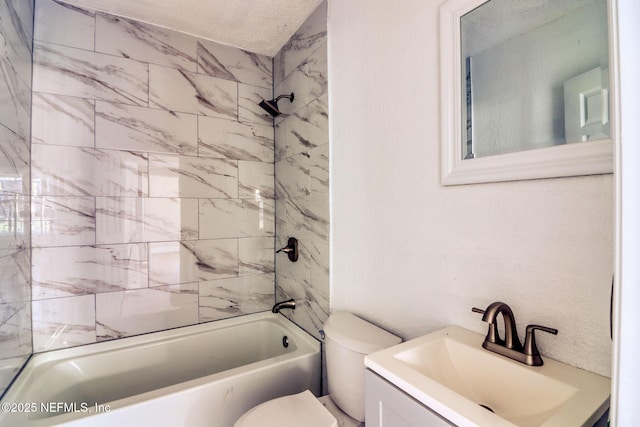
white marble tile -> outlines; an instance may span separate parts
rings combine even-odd
[[[328,241],[329,237],[329,202],[328,195],[322,195],[312,196],[305,198],[292,198],[286,199],[285,212],[287,220],[288,232],[302,240],[311,240]]]
[[[308,159],[310,175],[310,192],[313,194],[328,194],[329,192],[330,179],[329,170],[329,145],[327,140],[327,144],[319,146],[310,150]]]
[[[38,247],[92,245],[96,243],[95,228],[95,199],[91,197],[51,197],[33,196],[31,200],[31,212],[32,218],[31,223],[32,247]]]
[[[19,79],[27,86],[31,85],[32,70],[31,59],[31,51],[33,30],[32,17],[33,9],[32,2],[28,0],[5,0],[0,5],[0,15],[2,18],[0,21],[0,33],[3,37],[2,52],[2,58],[10,64],[10,68],[16,73],[16,77]],[[6,74],[2,77],[7,78]]]
[[[251,200],[243,199],[200,199],[200,239],[212,239],[236,237],[261,237],[274,235],[274,200],[264,199]]]
[[[329,161],[328,144],[326,144],[302,153],[291,156],[277,162],[275,166],[276,186],[276,197],[280,198],[303,197],[315,194],[324,194],[328,193],[329,187]]]
[[[148,249],[146,244],[131,244],[129,245],[115,245],[81,246],[50,248],[33,248],[32,253],[32,265],[33,279],[32,292],[34,300],[117,291],[148,287]]]
[[[0,178],[0,193],[30,194],[30,146],[29,141],[11,132],[7,132],[4,139],[0,135]]]
[[[4,324],[13,316],[21,310],[24,306],[29,304],[28,300],[23,302],[9,303],[0,303],[0,324]],[[0,355],[4,354],[1,349],[2,345],[0,343]],[[0,342],[3,341],[0,336]]]
[[[294,101],[290,102],[284,99],[278,104],[283,115],[276,117],[274,122],[278,123],[308,104],[312,100],[310,92],[308,70],[307,63],[305,62],[295,69],[281,82],[274,87],[274,93],[279,94],[289,94],[293,92],[295,94]]]
[[[182,285],[157,287],[146,289],[117,292],[104,293],[96,295],[96,329],[98,341],[102,341],[194,324],[198,322],[198,293],[197,284],[184,284]]]
[[[274,274],[261,274],[256,275],[202,282],[199,287],[199,317],[201,322],[210,321],[268,310],[274,305]]]
[[[211,198],[238,198],[238,166],[235,160],[150,154],[149,159],[149,189],[151,197],[188,197]]]
[[[32,322],[31,315],[31,305],[27,302],[17,307],[10,317],[5,320],[0,326],[0,357],[2,357],[2,366],[4,367],[7,359],[32,354],[32,331],[31,326]]]
[[[233,47],[206,40],[200,40],[198,43],[198,72],[220,78],[270,89],[272,86],[272,59],[266,56],[246,51]]]
[[[32,36],[34,32],[34,22],[35,4],[34,0],[10,0],[4,2],[13,8],[12,16],[18,21],[21,28],[22,38],[21,36],[22,43],[31,48],[33,43]]]
[[[299,284],[305,288],[311,287],[311,271],[313,264],[310,252],[307,248],[309,241],[305,238],[300,238],[298,242],[299,248],[299,256],[297,261],[293,263],[289,260],[286,254],[282,253],[275,254],[275,269],[279,279],[282,278]],[[289,233],[286,227],[277,231],[282,232],[283,236],[279,236],[276,240],[276,248],[281,248],[287,245],[287,237],[295,234]]]
[[[198,199],[162,198],[125,198],[97,197],[96,202],[96,238],[98,243],[123,243],[186,240],[198,239]]]
[[[194,115],[120,104],[101,102],[96,102],[96,147],[100,148],[163,153],[175,153],[187,155],[197,155],[197,117]]]
[[[12,357],[2,358],[3,361],[0,367],[0,393],[4,394],[10,385],[14,378],[20,371],[29,359],[33,351],[32,349],[23,355],[16,357]]]
[[[298,309],[283,314],[319,339],[319,331],[329,315],[329,172],[326,41],[326,2],[323,2],[274,59],[274,71],[275,93],[295,92],[295,103],[281,107],[284,114],[275,120],[276,218],[276,248],[284,246],[288,235],[299,238],[300,256],[296,263],[289,262],[286,256],[275,258],[277,300],[296,299]]]
[[[95,201],[96,207],[96,241],[98,244],[143,242],[144,222],[143,198],[127,197],[97,197]]]
[[[327,44],[325,42],[310,56],[307,63],[308,91],[310,99],[314,99],[328,93],[328,75],[327,52]]]
[[[95,12],[90,10],[80,8],[60,1],[50,0],[36,0],[34,38],[36,40],[52,43],[88,50],[94,50]]]
[[[281,138],[276,141],[276,161],[292,155],[305,152],[315,147],[328,144],[328,115],[327,96],[323,95],[297,111],[278,124],[277,136]]]
[[[17,323],[19,326],[18,330],[19,350],[19,355],[28,355],[33,353],[32,312],[32,308],[30,303],[27,303],[17,314],[19,319]]]
[[[105,13],[96,13],[96,32],[95,51],[165,66],[182,69],[193,72],[197,72],[196,49],[196,38],[186,34],[157,26]]]
[[[176,112],[182,112],[221,118],[236,119],[238,115],[238,92],[237,83],[217,78],[150,64],[149,69],[149,96],[150,106]]]
[[[30,284],[31,270],[31,257],[30,250],[25,248],[18,249],[8,249],[0,250],[0,283],[7,284],[11,284],[6,286],[0,286],[0,303],[21,303],[30,300],[31,296]]]
[[[328,84],[327,56],[326,43],[323,43],[312,55],[304,61],[296,68],[290,72],[286,78],[279,83],[275,85],[274,92],[278,94],[295,92],[295,98],[293,103],[286,102],[282,103],[280,110],[285,115],[291,115],[315,99],[319,97],[327,94]],[[281,116],[276,119],[276,123],[286,118],[286,116]]]
[[[329,313],[328,308],[328,299],[311,288],[302,283],[286,279],[276,274],[276,299],[279,301],[294,298],[296,301],[296,310],[289,310],[282,313],[317,339],[321,339],[319,331],[323,328],[324,323],[328,317]]]
[[[266,199],[272,199],[275,197],[274,186],[274,167],[273,163],[256,162],[248,161],[238,161],[239,198],[253,198],[260,197]]]
[[[330,291],[330,278],[329,274],[330,270],[330,261],[329,257],[330,249],[329,241],[310,240],[312,241],[305,242],[305,249],[308,254],[311,261],[310,272],[310,280],[311,286],[324,296],[327,304],[324,307],[328,313],[329,307],[328,303]]]
[[[150,286],[158,286],[212,280],[223,278],[236,277],[238,273],[238,244],[237,239],[217,239],[213,240],[206,240],[175,242],[150,243]]]
[[[13,358],[19,356],[19,326],[12,318],[11,321],[0,324],[0,355],[7,358]]]
[[[144,106],[148,105],[148,91],[149,65],[137,61],[89,51],[41,42],[35,42],[34,51],[33,90],[39,92],[88,98]]]
[[[143,202],[144,215],[143,240],[148,242],[159,241],[186,240],[193,240],[198,238],[198,200],[185,198],[145,198]]]
[[[274,133],[275,137],[274,150],[274,156],[276,163],[280,160],[292,155],[293,153],[287,152],[286,138],[287,134],[287,124],[286,120],[284,120],[274,124]]]
[[[33,32],[34,0],[5,0],[2,5],[2,9],[1,16],[8,17],[3,24],[2,32],[6,40],[7,44],[18,44],[24,46],[26,52],[30,52],[32,47],[33,39]],[[24,58],[25,63],[29,62],[28,58]],[[28,83],[27,76],[23,76]]]
[[[38,144],[63,145],[89,147],[94,147],[94,100],[34,92],[32,106],[32,142]]]
[[[277,215],[275,219],[276,241],[276,248],[281,248],[282,247],[281,243],[286,243],[286,238],[289,237],[287,230],[286,223],[286,205],[287,199],[281,199],[275,199],[275,207]]]
[[[2,233],[0,233],[0,250],[8,249],[12,250],[21,248],[28,247],[30,239],[29,204],[29,197],[17,194],[4,193],[0,193],[0,229],[2,229]]]
[[[32,302],[33,332],[33,348],[35,352],[39,352],[96,342],[95,319],[95,299],[93,295],[85,295],[66,298],[59,298],[36,301]]]
[[[148,192],[148,163],[146,154],[109,150],[100,150],[89,148],[54,146],[35,144],[32,148],[32,195],[74,196],[146,196]]]
[[[327,31],[327,6],[326,2],[322,2],[318,7],[300,27],[278,53],[274,58],[274,82],[277,84],[289,75],[290,72],[296,68],[315,52],[326,41]]]
[[[239,275],[242,276],[269,273],[273,273],[275,265],[274,260],[275,250],[273,237],[254,237],[250,238],[244,238],[238,239],[239,267]]]
[[[198,118],[199,152],[199,157],[208,157],[269,162],[273,162],[274,156],[274,134],[272,125],[253,124],[201,116]]]
[[[252,123],[273,126],[273,118],[260,107],[259,104],[262,100],[269,100],[273,99],[272,90],[244,84],[238,84],[238,121],[246,123]],[[283,103],[288,101],[284,99]]]
[[[299,241],[299,257],[297,262],[291,263],[286,256],[276,255],[276,270],[279,277],[298,283],[303,284],[305,288],[314,288],[316,293],[325,294],[327,299],[329,294],[329,241],[309,238],[305,238]],[[282,238],[275,246],[280,248],[286,244],[286,239]]]
[[[4,77],[0,79],[0,124],[7,128],[13,133],[27,141],[30,137],[30,123],[31,91],[29,85],[25,83],[20,79],[20,75],[13,65],[4,57],[0,56],[0,74]],[[2,134],[6,134],[5,130]]]
[[[275,184],[276,197],[280,199],[295,197],[302,197],[310,195],[310,185],[309,170],[306,158],[302,152],[301,154],[294,155],[278,161],[275,165],[275,175],[276,179]]]

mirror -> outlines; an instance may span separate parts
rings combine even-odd
[[[612,121],[615,117],[611,96],[615,74],[610,66],[608,5],[606,0],[449,0],[440,9],[441,24],[442,184],[448,185],[611,173],[613,169]]]

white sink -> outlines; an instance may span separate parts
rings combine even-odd
[[[485,336],[457,327],[449,327],[427,335],[369,355],[365,359],[366,366],[451,422],[460,426],[540,426],[551,427],[592,426],[604,413],[609,406],[610,379],[543,357],[544,366],[531,367],[486,350],[481,347]]]

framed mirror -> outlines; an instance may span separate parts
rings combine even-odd
[[[611,14],[607,0],[449,0],[440,8],[441,62],[441,86],[442,184],[450,185],[612,173],[614,164],[613,136],[615,72],[612,66],[609,31]]]

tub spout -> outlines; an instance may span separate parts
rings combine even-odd
[[[282,309],[294,309],[296,308],[296,304],[294,299],[290,299],[285,301],[279,302],[274,305],[272,309],[272,313],[277,313]]]

